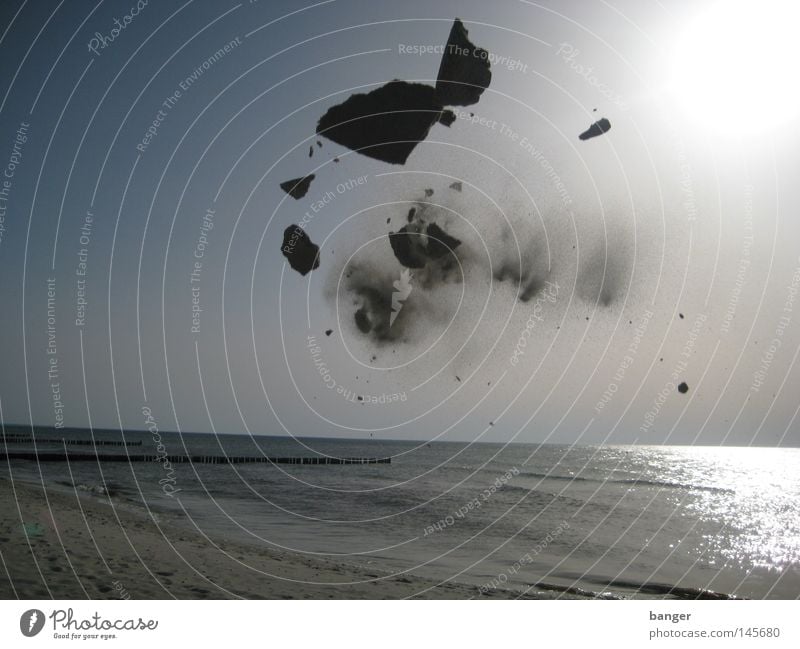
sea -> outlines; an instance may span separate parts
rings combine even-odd
[[[227,540],[296,552],[384,573],[420,576],[437,581],[471,583],[487,594],[513,596],[580,596],[604,598],[745,598],[796,599],[800,594],[800,449],[675,446],[579,446],[544,444],[504,444],[305,438],[136,431],[35,430],[35,445],[28,429],[6,433],[0,452],[61,451],[93,455],[90,461],[44,461],[17,459],[0,461],[0,476],[44,483],[54,489],[79,490],[121,506],[146,508],[213,540]],[[167,462],[178,456],[273,458],[277,457],[390,458],[390,464],[310,464]],[[119,461],[120,455],[156,456],[144,462]],[[117,455],[115,462],[102,459],[108,453]],[[92,442],[128,443],[125,447]]]

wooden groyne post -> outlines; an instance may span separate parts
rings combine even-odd
[[[324,456],[310,456],[288,457],[199,455],[160,455],[144,454],[76,453],[63,450],[58,450],[40,452],[28,451],[14,451],[0,452],[0,460],[24,460],[44,462],[68,462],[91,461],[116,462],[138,462],[167,461],[171,463],[228,464],[260,463],[269,464],[322,465],[385,464],[391,464],[391,458],[347,457],[340,458]]]

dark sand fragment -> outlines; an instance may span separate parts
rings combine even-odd
[[[527,302],[541,291],[545,286],[545,279],[537,274],[535,270],[531,268],[521,268],[512,264],[503,264],[498,267],[493,274],[494,280],[502,282],[508,279],[512,281],[518,288],[518,299],[522,302]],[[586,320],[590,320],[587,316]]]
[[[312,174],[311,175],[286,181],[280,184],[281,189],[297,200],[305,196],[307,193],[311,183],[314,179],[316,175]]]
[[[359,153],[392,164],[404,164],[417,144],[426,138],[432,125],[439,122],[448,127],[456,120],[455,112],[444,109],[446,105],[467,105],[476,103],[491,81],[491,74],[487,51],[469,42],[468,33],[458,18],[453,23],[441,62],[435,87],[423,84],[394,80],[368,93],[354,94],[341,103],[332,107],[319,119],[316,130],[318,134]]]
[[[288,260],[291,267],[302,275],[306,275],[309,272],[319,267],[319,247],[311,241],[309,237],[303,229],[296,225],[291,225],[284,230],[283,243],[281,249],[282,253]]]
[[[436,89],[427,85],[395,80],[368,93],[354,94],[342,103],[331,107],[319,120],[316,132],[321,135],[341,145],[370,157],[393,164],[404,164],[417,144],[426,138],[432,125],[438,121],[443,109],[436,97]]]
[[[484,90],[490,85],[491,74],[488,51],[475,46],[468,38],[468,32],[460,20],[456,18],[451,29],[445,50],[442,57],[436,83],[436,92],[440,103],[445,106],[465,106],[477,103]]]
[[[369,335],[372,340],[378,343],[386,343],[402,339],[408,319],[409,314],[413,312],[413,307],[407,303],[394,320],[392,308],[393,283],[396,279],[396,274],[382,272],[378,269],[355,267],[352,274],[348,277],[347,290],[357,298],[358,308],[354,314],[355,323],[361,333]]]
[[[359,330],[363,333],[368,333],[371,331],[372,327],[367,311],[363,306],[355,312],[354,316],[355,322]]]
[[[437,223],[430,223],[426,229],[427,239],[426,254],[431,259],[439,259],[449,253],[453,252],[461,243],[461,241],[445,232]]]
[[[588,129],[579,135],[579,140],[587,140],[596,137],[605,133],[611,128],[611,124],[609,120],[605,118],[601,118],[601,119],[592,124]]]
[[[442,112],[439,118],[439,123],[449,128],[455,121],[456,117],[455,113],[452,110],[446,109],[442,111]]]
[[[407,268],[424,268],[427,262],[427,256],[423,245],[422,238],[421,227],[416,224],[409,224],[400,229],[398,232],[390,232],[388,236],[393,251],[398,261]]]
[[[389,232],[389,238],[392,249],[398,261],[407,268],[424,268],[429,261],[437,260],[452,252],[460,245],[461,241],[445,232],[438,224],[432,223],[424,226],[418,222],[404,226],[397,232]]]

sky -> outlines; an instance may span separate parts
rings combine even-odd
[[[123,2],[96,3],[5,2],[0,9],[0,167],[0,287],[1,413],[4,424],[144,429],[147,408],[162,430],[280,435],[600,444],[797,445],[800,333],[798,223],[798,100],[794,86],[791,2],[711,2],[292,2]],[[434,125],[403,166],[381,162],[316,135],[317,121],[330,107],[396,79],[435,85],[443,46],[456,16],[462,20],[472,42],[492,53],[492,82],[474,105],[458,106],[452,126]],[[411,207],[460,240],[455,271],[441,282],[426,268],[405,279],[386,235],[402,226]],[[363,306],[365,285],[390,301],[397,280],[409,288],[388,340],[359,331],[354,315]],[[303,277],[280,254],[285,228],[298,222],[320,250],[320,266]],[[316,174],[307,195],[296,200],[279,188],[282,181]],[[608,133],[583,141],[577,136],[602,116],[611,122]],[[534,294],[519,299],[528,279]]]

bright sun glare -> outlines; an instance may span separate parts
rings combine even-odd
[[[799,6],[798,0],[723,0],[702,11],[685,29],[678,39],[674,52],[670,89],[688,117],[703,127],[732,135],[758,133],[774,128],[796,117],[800,111],[800,93],[797,79]]]

